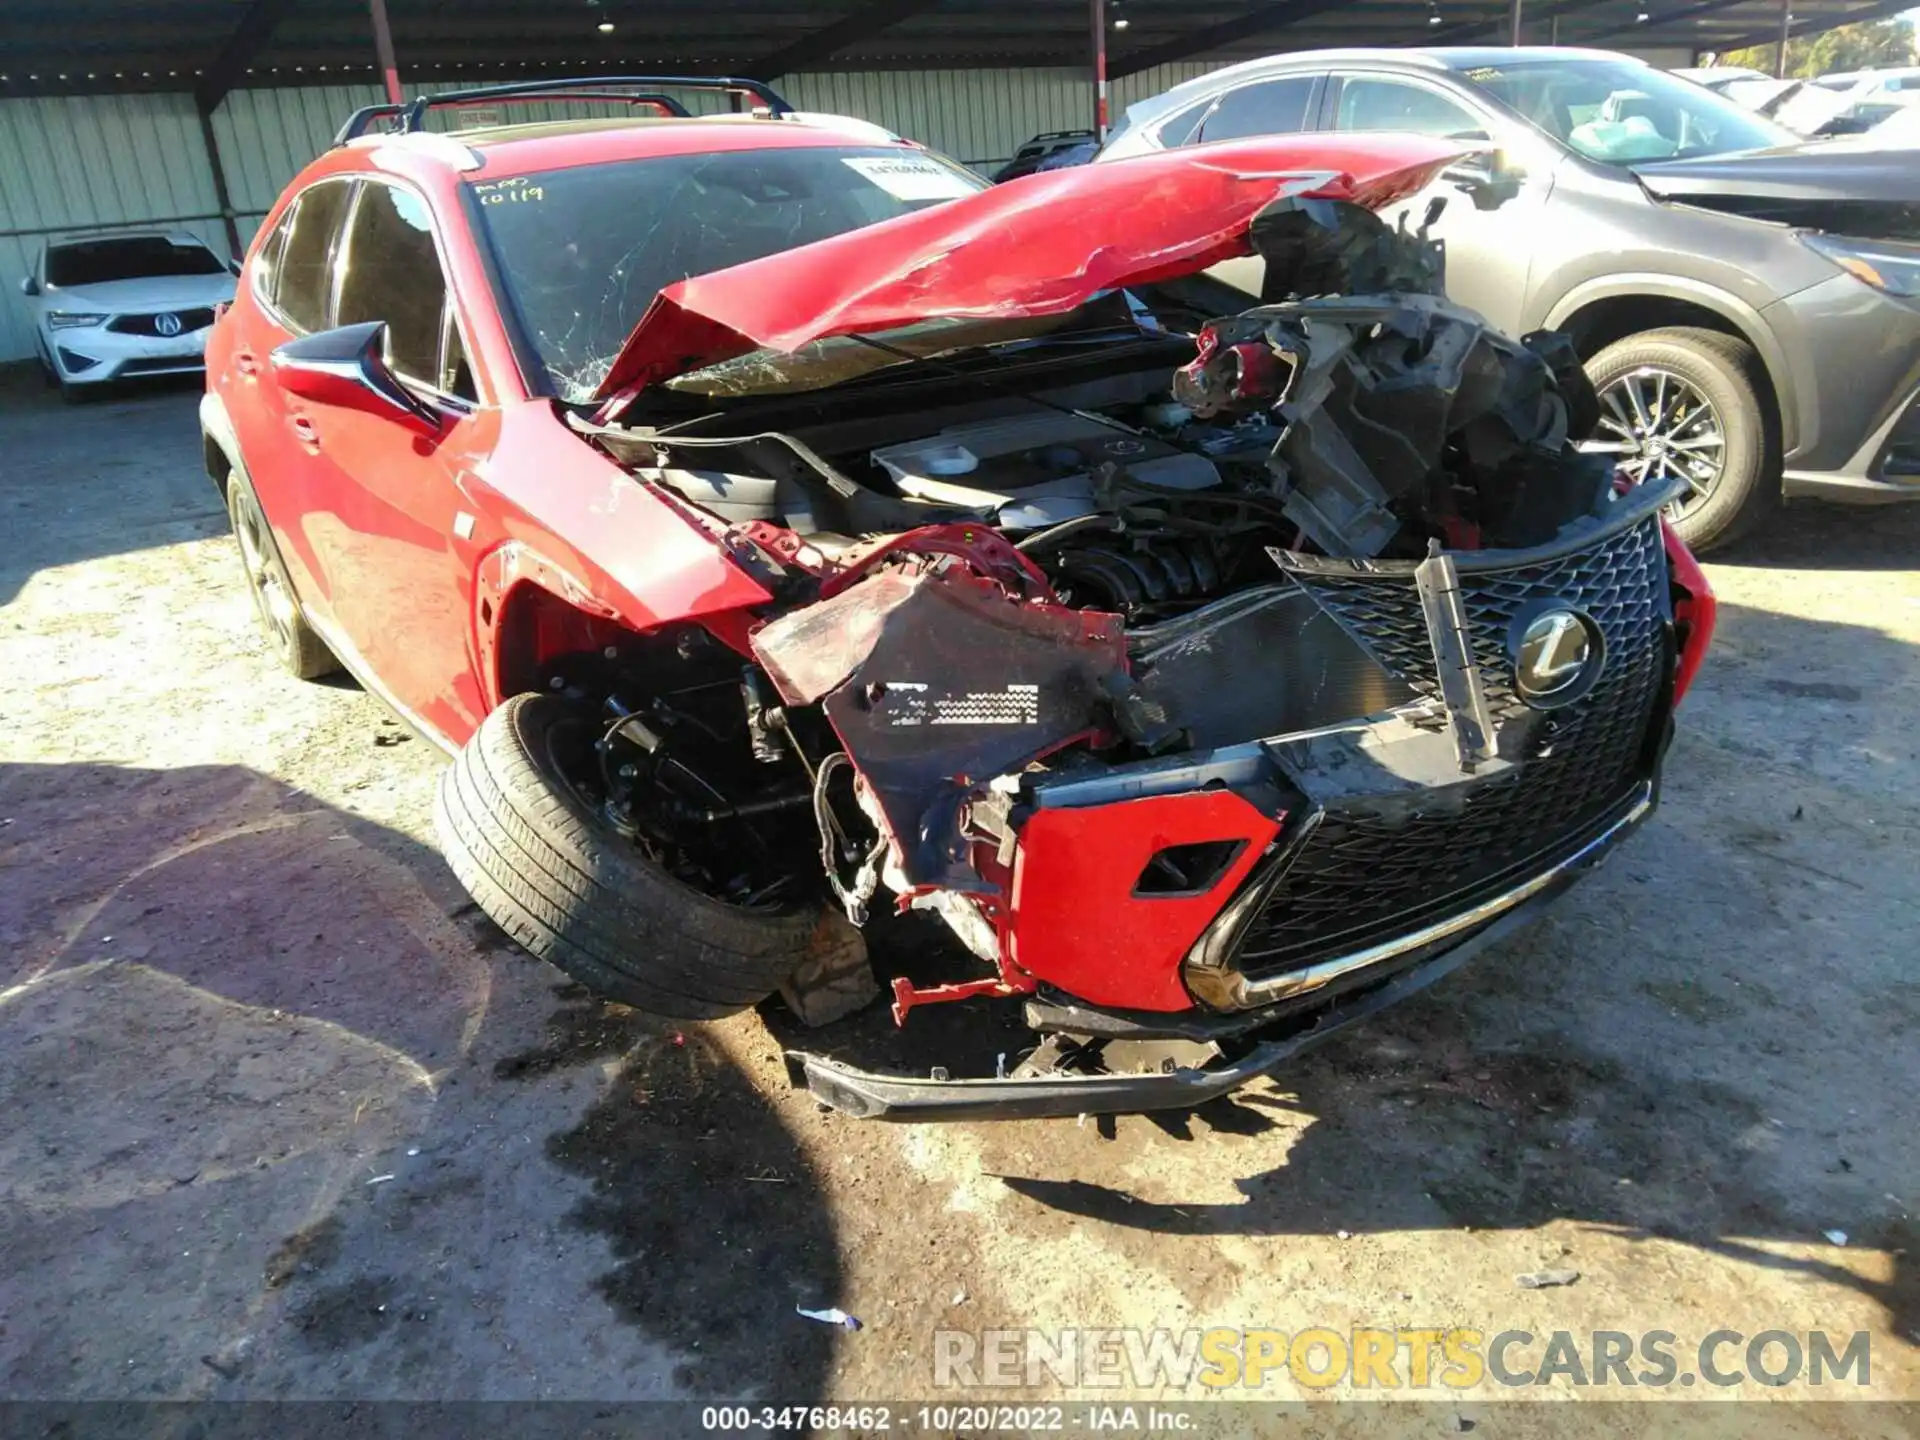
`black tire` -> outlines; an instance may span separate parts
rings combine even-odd
[[[257,500],[247,483],[236,474],[228,475],[227,498],[230,521],[241,552],[243,567],[259,618],[271,649],[283,668],[297,679],[315,680],[341,670],[339,660],[306,620],[291,580]]]
[[[1696,327],[1671,327],[1634,334],[1604,348],[1585,367],[1598,392],[1639,371],[1655,370],[1679,377],[1704,397],[1718,414],[1724,440],[1721,469],[1705,494],[1672,523],[1683,540],[1697,553],[1729,543],[1766,520],[1779,506],[1782,491],[1781,454],[1777,420],[1766,398],[1770,391],[1764,369],[1753,347],[1736,337]]]
[[[656,1015],[687,1020],[714,1019],[748,1007],[771,995],[802,960],[819,911],[809,907],[788,914],[750,911],[713,898],[666,873],[585,804],[560,772],[551,744],[554,728],[572,717],[568,703],[554,697],[530,693],[511,698],[491,713],[443,774],[436,799],[435,822],[449,865],[481,910],[525,948],[601,994]]]

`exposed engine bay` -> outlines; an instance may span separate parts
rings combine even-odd
[[[730,437],[712,423],[596,430],[596,438],[646,478],[730,525],[778,525],[830,558],[854,555],[880,537],[935,524],[986,523],[1036,561],[1066,603],[1154,620],[1274,577],[1266,546],[1342,558],[1421,557],[1434,538],[1459,551],[1533,545],[1604,512],[1612,496],[1612,467],[1571,449],[1596,423],[1598,404],[1568,341],[1547,331],[1512,342],[1440,295],[1440,247],[1345,201],[1297,200],[1275,204],[1254,229],[1269,265],[1268,291],[1312,288],[1298,297],[1204,325],[1184,366],[1129,369],[1015,395],[955,370],[943,402],[888,416],[882,406],[816,406],[812,424]]]
[[[1104,960],[1074,954],[1046,897],[1062,886],[1096,909],[1103,875],[1058,868],[1032,840],[1053,828],[1068,837],[1112,807],[1178,798],[1156,841],[1108,859],[1116,906],[1165,895],[1156,1008],[1249,1009],[1274,998],[1233,966],[1276,881],[1263,880],[1289,815],[1347,816],[1363,827],[1505,803],[1521,767],[1579,739],[1554,712],[1585,698],[1607,662],[1652,677],[1672,643],[1664,629],[1533,632],[1526,588],[1472,577],[1560,574],[1561,558],[1627,533],[1659,563],[1656,493],[1619,498],[1609,462],[1577,451],[1599,408],[1572,346],[1556,333],[1509,340],[1442,296],[1440,246],[1344,201],[1296,199],[1277,202],[1253,226],[1272,302],[1188,328],[1126,295],[1141,333],[1085,354],[1051,355],[1043,383],[897,349],[880,385],[822,388],[745,433],[724,409],[671,424],[576,425],[643,481],[676,498],[776,597],[749,637],[753,665],[693,634],[659,653],[666,671],[607,679],[609,804],[707,890],[746,905],[781,903],[821,882],[857,925],[884,884],[905,908],[933,909],[992,974],[930,989],[894,982],[895,1018],[928,1001],[1034,992],[1037,978],[1099,1004]],[[1647,764],[1641,746],[1658,690],[1637,677],[1594,781],[1567,804],[1583,826]],[[1664,572],[1646,571],[1652,626],[1666,613]],[[1491,876],[1520,861],[1499,842],[1476,861]],[[1223,913],[1220,895],[1264,889],[1238,918]],[[1517,663],[1549,677],[1533,690],[1508,677]],[[743,838],[713,831],[725,819],[748,821]],[[675,798],[652,806],[638,788],[650,783]],[[1144,1005],[1137,966],[1124,1004]]]

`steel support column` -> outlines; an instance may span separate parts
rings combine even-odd
[[[1091,32],[1091,59],[1093,86],[1093,129],[1098,142],[1104,144],[1107,137],[1109,122],[1109,103],[1107,65],[1106,18],[1104,0],[1089,0]]]
[[[1510,37],[1509,42],[1512,47],[1519,47],[1522,43],[1522,24],[1523,0],[1512,0],[1510,15]]]
[[[397,71],[397,66],[385,0],[369,0],[377,56],[389,102],[396,105],[404,103]]]
[[[1780,34],[1775,69],[1775,78],[1782,79],[1787,78],[1788,62],[1788,51],[1793,18],[1791,8],[1792,0],[1781,0],[1781,15]]]
[[[205,151],[211,175],[216,200],[229,244],[231,257],[238,259],[243,253],[230,193],[209,108],[196,102],[196,108]]]

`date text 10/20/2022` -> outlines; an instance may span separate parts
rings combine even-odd
[[[864,1435],[919,1431],[939,1435],[1002,1433],[1026,1435],[1042,1433],[1183,1433],[1199,1428],[1198,1407],[1153,1404],[1037,1405],[953,1404],[911,1405],[854,1405],[840,1406],[708,1406],[701,1411],[702,1429],[714,1432],[789,1432],[803,1434],[851,1433]]]

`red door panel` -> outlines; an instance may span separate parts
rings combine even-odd
[[[359,412],[308,405],[332,489],[326,508],[309,514],[309,525],[325,528],[319,540],[329,557],[336,620],[387,697],[445,736],[463,736],[476,726],[486,707],[471,673],[471,565],[460,529],[472,530],[473,512],[463,493],[463,480],[489,454],[497,428],[497,414],[483,410],[451,417],[446,431],[436,439],[421,436],[392,420]]]

